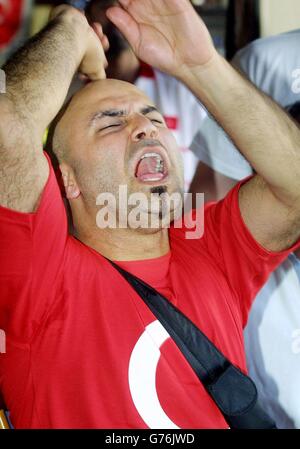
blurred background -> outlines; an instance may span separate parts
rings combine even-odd
[[[237,50],[256,38],[268,36],[300,28],[300,0],[193,0],[194,4],[211,31],[215,44],[219,51],[229,59],[233,57]],[[8,57],[8,56],[31,35],[40,30],[47,21],[51,6],[62,3],[61,1],[52,0],[0,0],[0,67]],[[87,2],[86,0],[68,0],[79,7],[84,8]]]

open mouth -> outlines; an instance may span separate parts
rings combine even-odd
[[[167,176],[168,172],[167,169],[167,165],[162,155],[157,152],[147,152],[141,157],[137,164],[135,171],[135,175],[138,180],[142,182],[155,182],[163,180]]]

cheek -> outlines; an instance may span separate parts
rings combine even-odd
[[[174,152],[179,151],[179,146],[176,140],[175,136],[172,131],[168,129],[164,129],[161,133],[162,142],[167,148],[171,153],[176,153]]]
[[[179,169],[183,169],[183,160],[181,152],[179,148],[179,146],[174,135],[171,131],[168,131],[163,138],[163,143],[169,151],[169,155],[172,161],[175,166],[181,168]]]
[[[104,136],[96,135],[88,152],[91,153],[97,164],[108,166],[117,162],[121,158],[124,151],[123,148],[126,148],[126,140],[120,136],[116,133],[110,133]]]
[[[117,176],[120,180],[124,178],[127,174],[126,169],[126,162],[125,160],[126,152],[129,142],[128,143],[129,138],[127,134],[121,131],[110,134],[101,139],[101,142],[97,141],[97,153],[98,165],[105,171],[106,175],[114,178]]]
[[[124,152],[119,145],[112,147],[102,147],[101,150],[97,150],[97,156],[94,160],[93,167],[90,169],[98,173],[98,177],[111,189],[113,185],[114,186],[123,183],[126,175],[124,165]]]
[[[123,170],[124,170],[124,151],[122,151],[122,147],[117,145],[116,147],[103,149],[104,150],[100,158],[100,162],[107,167],[112,167],[110,168],[118,171]]]

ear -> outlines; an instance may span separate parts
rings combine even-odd
[[[61,163],[59,167],[62,174],[62,177],[65,190],[66,196],[67,199],[72,200],[77,199],[80,195],[80,190],[78,185],[73,171],[72,168],[65,163]]]

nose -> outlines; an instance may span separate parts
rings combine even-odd
[[[138,114],[133,118],[132,129],[132,140],[137,142],[143,139],[148,139],[146,138],[154,139],[158,137],[159,130],[158,129],[152,122],[149,118],[140,114]]]

